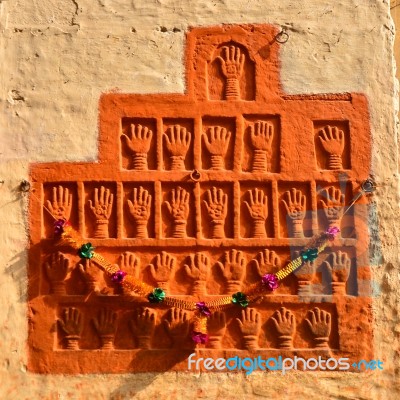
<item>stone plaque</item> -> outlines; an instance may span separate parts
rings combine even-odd
[[[302,95],[286,95],[280,86],[278,29],[268,25],[227,26],[192,29],[187,36],[186,64],[187,94],[104,94],[100,100],[99,163],[48,163],[31,165],[33,189],[30,206],[29,297],[29,370],[43,373],[83,373],[188,370],[187,357],[194,352],[200,357],[294,357],[350,358],[350,362],[373,358],[370,268],[368,264],[367,202],[363,198],[346,213],[346,208],[369,175],[370,141],[368,106],[365,96],[357,93]],[[208,321],[209,340],[207,344],[194,344],[190,337],[192,312],[149,303],[145,297],[133,296],[114,283],[89,259],[82,259],[68,248],[57,244],[53,227],[53,219],[64,218],[107,259],[135,277],[178,298],[196,301],[209,301],[243,290],[266,273],[273,273],[297,256],[313,236],[332,226],[340,226],[340,235],[314,262],[310,262],[284,280],[278,289],[246,308],[234,307],[213,313]]]

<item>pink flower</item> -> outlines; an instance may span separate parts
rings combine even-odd
[[[332,241],[333,241],[338,234],[339,234],[340,230],[338,227],[334,226],[333,227],[329,227],[325,232],[328,237],[329,240]]]
[[[270,290],[272,291],[278,288],[279,285],[278,280],[275,274],[264,274],[262,278],[262,284]]]
[[[112,282],[117,283],[121,283],[126,275],[127,275],[127,273],[121,270],[118,270],[118,271],[112,274],[111,277]]]
[[[205,302],[197,302],[196,305],[197,309],[199,310],[201,314],[205,315],[207,318],[211,316],[211,312],[207,306],[206,306]]]
[[[192,331],[191,336],[193,341],[197,344],[204,344],[208,342],[208,334],[203,333],[196,331]]]

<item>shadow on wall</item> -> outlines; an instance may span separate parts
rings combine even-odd
[[[132,398],[144,390],[154,382],[157,378],[158,374],[144,373],[142,374],[133,374],[125,375],[121,384],[117,389],[110,393],[109,400],[127,400]]]
[[[28,295],[28,280],[27,276],[28,254],[26,250],[23,250],[12,257],[9,261],[5,269],[5,273],[11,277],[16,282],[18,289],[18,302],[23,303],[27,301]],[[14,199],[4,204],[3,207],[12,203],[19,203],[21,213],[25,215],[26,211],[25,206],[28,201],[28,197],[27,196],[30,189],[30,184],[25,179],[16,186],[11,189],[11,193]]]
[[[10,263],[5,269],[5,273],[10,276],[17,286],[18,290],[18,302],[23,303],[27,302],[28,292],[28,286],[27,269],[28,259],[26,251],[21,251],[14,256],[10,261]]]

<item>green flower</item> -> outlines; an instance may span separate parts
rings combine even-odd
[[[304,261],[309,261],[311,262],[315,260],[318,256],[318,249],[316,248],[311,248],[301,252],[301,257],[303,260]]]
[[[152,303],[160,303],[165,299],[166,295],[164,291],[160,288],[155,288],[152,293],[151,292],[148,296],[148,300]]]
[[[91,243],[87,243],[83,245],[82,245],[80,249],[78,250],[78,254],[81,258],[85,258],[90,259],[93,257],[94,253],[94,248]]]
[[[243,307],[247,307],[249,303],[249,302],[246,295],[245,294],[241,292],[238,292],[232,295],[232,303],[237,304]]]

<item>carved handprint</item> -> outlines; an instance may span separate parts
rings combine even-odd
[[[225,237],[224,226],[225,220],[227,213],[228,196],[224,193],[222,189],[217,189],[216,187],[212,187],[212,189],[207,190],[207,200],[203,200],[203,203],[205,206],[212,223],[212,239],[219,239]]]
[[[185,264],[185,270],[188,276],[194,280],[193,294],[202,296],[206,294],[206,282],[209,274],[210,268],[210,261],[209,257],[205,254],[201,252],[199,252],[190,255],[190,261],[189,265]]]
[[[179,125],[174,125],[169,127],[164,135],[165,139],[166,147],[171,156],[171,170],[186,170],[185,166],[184,161],[189,148],[190,143],[191,139],[191,134],[186,128]]]
[[[274,128],[273,124],[267,121],[262,121],[260,120],[249,126],[251,143],[254,149],[254,154],[253,158],[252,171],[255,172],[265,172],[270,171],[271,167],[272,143],[274,135]]]
[[[125,141],[126,144],[133,154],[133,169],[138,170],[148,170],[147,158],[147,154],[149,151],[153,134],[152,130],[146,127],[139,124],[131,124],[131,138],[125,134],[120,135]]]
[[[120,255],[119,263],[118,267],[129,275],[136,279],[139,279],[140,273],[140,259],[135,253],[127,251]],[[122,293],[127,295],[131,294],[131,290],[120,284],[113,282],[112,283],[111,279],[106,279],[108,284],[110,280],[110,285],[115,288],[114,293],[116,294],[120,294]]]
[[[270,155],[272,151],[272,142],[274,135],[274,127],[271,122],[259,120],[254,123],[254,125],[249,125],[250,133],[250,137],[252,145],[255,150],[262,150],[268,152]]]
[[[256,271],[260,278],[267,273],[273,273],[280,268],[281,264],[281,259],[274,250],[265,249],[258,253],[254,260],[256,267]],[[274,293],[272,290],[270,293]]]
[[[151,211],[151,205],[152,197],[147,190],[140,186],[139,189],[135,188],[133,190],[132,201],[129,200],[127,201],[130,213],[136,224],[136,238],[148,238],[148,231],[147,226]]]
[[[93,321],[94,326],[101,339],[101,350],[110,350],[114,349],[114,344],[113,344],[117,327],[117,313],[107,308],[104,308],[99,311],[98,317],[94,318]]]
[[[306,213],[306,196],[299,190],[294,188],[290,191],[285,191],[282,201],[284,205],[287,212],[287,218],[291,221],[292,227],[291,236],[294,238],[304,238],[303,221],[305,217]]]
[[[231,133],[227,129],[220,126],[213,126],[208,129],[208,135],[203,133],[203,139],[206,147],[208,151],[211,155],[211,169],[215,170],[219,170],[224,169],[224,158],[228,148],[229,142],[231,137]]]
[[[304,296],[305,295],[312,295],[312,282],[315,276],[316,270],[316,266],[314,261],[309,261],[303,261],[302,266],[298,269],[293,272],[298,280],[298,295]],[[302,252],[296,251],[294,253],[294,259],[300,256]]]
[[[258,336],[260,332],[261,328],[261,315],[256,309],[252,308],[247,308],[242,311],[241,319],[238,318],[236,319],[239,325],[244,341],[245,348],[248,350],[254,350],[258,349]]]
[[[61,295],[66,295],[65,281],[67,274],[68,276],[70,262],[69,259],[60,252],[52,253],[52,254],[48,260],[44,264],[47,277],[50,282],[50,294]]]
[[[65,333],[66,347],[69,350],[78,350],[79,346],[78,342],[83,329],[83,320],[81,312],[77,309],[73,307],[65,308],[62,319],[58,319],[59,324],[62,329]]]
[[[221,64],[221,68],[222,72],[226,79],[225,96],[226,100],[240,100],[240,87],[239,80],[242,75],[245,61],[245,55],[241,53],[240,48],[232,45],[222,47],[221,53],[222,57],[220,56],[217,57]]]
[[[91,199],[89,201],[89,205],[93,215],[96,219],[96,227],[94,235],[95,238],[108,238],[109,234],[108,229],[109,219],[111,215],[114,196],[109,189],[105,189],[105,187],[101,185],[100,190],[100,197],[99,194],[99,189],[95,187],[94,196],[94,206]]]
[[[78,264],[78,269],[84,280],[86,284],[87,288],[87,292],[89,293],[93,292],[98,293],[100,292],[100,282],[103,276],[102,270],[92,263],[90,259],[85,259],[84,264]]]
[[[247,208],[252,219],[252,232],[251,237],[256,238],[267,237],[265,222],[268,216],[268,198],[262,190],[256,188],[255,190],[250,190],[247,192],[249,195],[249,202],[245,201]]]
[[[128,274],[136,279],[138,279],[140,274],[140,259],[137,255],[132,252],[127,251],[127,252],[122,253],[120,257],[120,269],[124,271]]]
[[[245,257],[242,252],[234,249],[225,252],[224,259],[224,263],[218,262],[218,266],[227,282],[227,289],[229,294],[237,292],[241,290],[242,282],[245,276],[245,271],[246,261]]]
[[[274,323],[278,334],[279,344],[279,349],[293,349],[293,338],[295,333],[296,327],[296,320],[294,314],[289,310],[284,307],[281,307],[280,310],[275,311],[274,316],[270,318]]]
[[[208,319],[207,324],[208,331],[209,335],[209,347],[216,349],[220,349],[222,346],[222,339],[226,331],[226,317],[224,312],[218,311],[214,311]]]
[[[320,200],[319,203],[323,209],[325,215],[328,220],[330,227],[335,227],[340,228],[340,221],[344,211],[345,200],[345,196],[340,189],[335,188],[334,186],[331,186],[320,191],[320,195],[323,199]]]
[[[171,203],[165,200],[165,203],[171,216],[173,220],[173,224],[172,237],[178,238],[182,238],[187,237],[186,227],[187,225],[187,220],[189,213],[189,202],[190,194],[184,189],[180,187],[176,189],[172,189],[171,194]]]
[[[176,258],[164,251],[162,253],[157,255],[154,265],[150,263],[150,271],[153,278],[157,283],[158,287],[168,291],[169,285],[169,281],[175,270],[176,266]]]
[[[142,307],[135,310],[132,320],[130,322],[130,326],[133,333],[136,338],[138,343],[138,347],[144,349],[151,349],[151,342],[154,332],[156,323],[156,319],[157,315],[156,311],[146,307]]]
[[[314,344],[314,348],[325,349],[329,349],[328,341],[331,330],[331,314],[316,307],[308,312],[308,318],[305,319],[308,325],[313,336]]]
[[[350,272],[351,264],[351,260],[346,252],[338,251],[336,252],[332,252],[330,256],[331,261],[325,261],[323,265],[326,267],[331,274],[332,280],[332,288],[333,294],[346,295],[346,283],[348,279]]]
[[[53,217],[57,220],[62,219],[68,221],[70,218],[72,207],[72,194],[69,193],[69,189],[64,187],[60,185],[57,191],[57,187],[53,187],[52,200],[53,201],[47,200],[47,207],[51,213]]]
[[[166,330],[172,341],[173,347],[178,348],[182,348],[182,343],[188,335],[189,329],[189,318],[188,313],[184,310],[176,308],[171,308],[168,314],[168,318],[163,321]]]
[[[319,130],[319,138],[324,149],[329,155],[329,159],[328,168],[332,170],[338,170],[343,169],[342,164],[342,158],[341,158],[344,148],[345,143],[344,136],[344,132],[335,126],[330,126],[328,125],[323,128]]]

